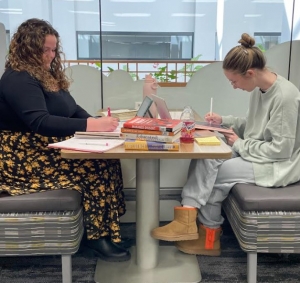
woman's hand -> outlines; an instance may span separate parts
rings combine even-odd
[[[232,146],[234,143],[239,137],[233,132],[232,128],[231,127],[232,133],[223,133],[223,134],[226,139],[228,145]]]
[[[222,122],[222,117],[218,114],[214,113],[213,112],[211,116],[210,112],[206,114],[205,117],[204,117],[207,122],[214,124],[221,124]]]
[[[110,132],[115,130],[118,126],[119,122],[117,118],[111,117],[107,117],[95,118],[91,117],[87,119],[87,126],[86,130],[87,132],[92,131],[97,131]]]

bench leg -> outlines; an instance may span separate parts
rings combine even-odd
[[[61,255],[62,263],[62,283],[72,283],[72,259],[71,255]]]
[[[256,283],[257,281],[257,253],[252,252],[248,252],[247,255],[247,282],[250,283]]]

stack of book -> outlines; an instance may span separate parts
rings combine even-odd
[[[160,119],[140,117],[135,117],[123,123],[121,130],[121,137],[125,139],[124,145],[125,149],[136,150],[153,150],[158,151],[179,150],[179,141],[181,132],[182,124],[182,120],[164,119]]]

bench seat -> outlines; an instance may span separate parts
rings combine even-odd
[[[71,255],[78,251],[83,232],[83,217],[80,192],[62,189],[17,196],[8,196],[0,198],[0,256],[56,255],[62,255],[62,267],[63,283],[72,282]]]
[[[223,203],[223,208],[242,250],[247,252],[247,273],[248,283],[254,283],[257,279],[257,253],[300,253],[300,182],[281,188],[267,188],[249,184],[236,184],[232,189],[228,197]]]

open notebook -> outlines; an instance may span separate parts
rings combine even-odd
[[[119,139],[98,139],[98,140],[86,138],[87,139],[79,139],[74,137],[67,140],[60,142],[49,144],[48,147],[53,148],[61,149],[78,150],[76,151],[92,152],[101,153],[107,151],[123,144],[125,140]]]

